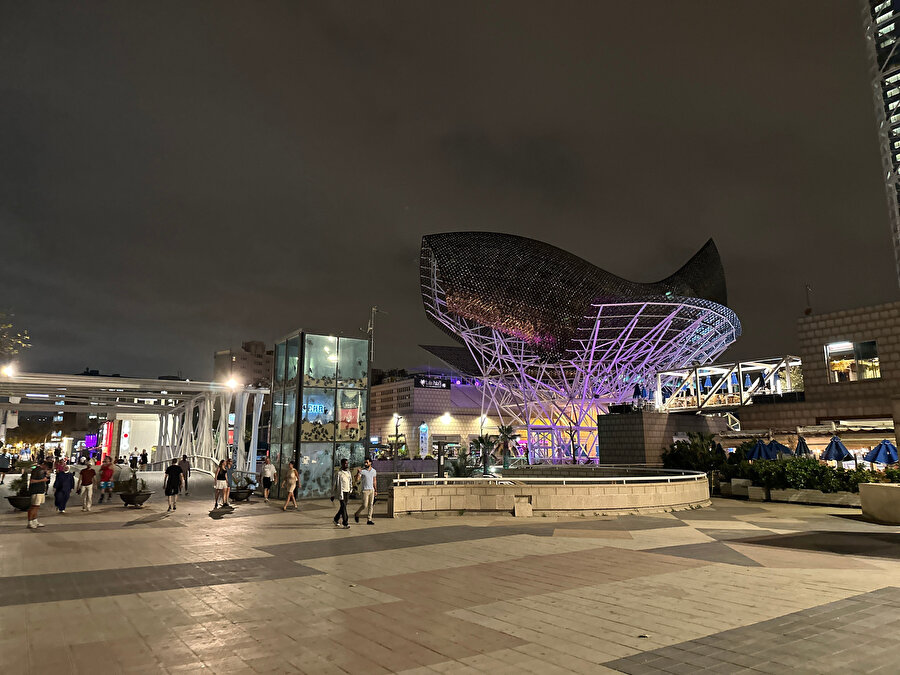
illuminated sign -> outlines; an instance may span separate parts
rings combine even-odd
[[[302,413],[315,415],[316,414],[325,414],[326,410],[324,404],[309,403],[311,404],[302,404]]]
[[[442,377],[416,376],[414,379],[414,387],[417,388],[435,389],[450,390],[450,379]]]

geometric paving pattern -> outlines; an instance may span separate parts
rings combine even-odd
[[[74,502],[65,516],[42,508],[43,529],[27,531],[22,513],[0,512],[0,666],[3,672],[113,672],[406,673],[811,672],[894,672],[899,633],[900,528],[861,522],[858,510],[715,499],[709,508],[666,514],[518,519],[487,516],[386,519],[382,502],[376,509],[376,525],[336,529],[330,521],[336,507],[327,500],[303,503],[300,511],[283,513],[279,504],[250,503],[210,515],[211,488],[198,479],[176,512],[168,513],[158,492],[141,512],[105,504],[83,514]]]
[[[839,672],[852,673],[897,672],[900,646],[900,587],[888,587],[705,637],[638,654],[606,663],[607,667],[634,675],[706,671],[721,673],[743,673],[750,669],[754,672],[772,673],[799,672],[806,673]]]

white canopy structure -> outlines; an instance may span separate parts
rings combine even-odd
[[[14,410],[21,413],[36,412],[65,412],[103,414],[110,421],[119,415],[155,413],[159,419],[158,440],[152,468],[161,469],[168,460],[184,455],[191,456],[193,467],[210,472],[217,461],[228,456],[229,413],[234,413],[234,437],[237,441],[237,469],[245,471],[254,471],[263,401],[269,389],[207,382],[31,373],[3,372],[0,376],[0,410]],[[248,424],[251,430],[250,451],[246,450],[242,441]]]

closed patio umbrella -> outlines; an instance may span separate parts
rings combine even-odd
[[[800,436],[795,450],[795,454],[799,457],[811,457],[813,453],[810,449],[805,439],[801,436]]]
[[[887,440],[882,440],[878,445],[865,455],[864,460],[871,463],[888,464],[898,463],[898,452],[896,447]]]
[[[749,389],[752,385],[752,382],[749,374],[746,374],[745,377],[744,381],[744,385],[745,389]]]
[[[756,443],[747,454],[747,460],[771,460],[776,459],[776,454],[763,439],[758,439]]]
[[[826,460],[846,461],[847,460],[852,459],[852,455],[843,444],[838,436],[834,436],[831,440],[826,448],[821,455],[821,459]]]
[[[769,447],[776,456],[780,454],[789,456],[793,454],[793,453],[789,447],[775,440],[773,440],[769,443]]]

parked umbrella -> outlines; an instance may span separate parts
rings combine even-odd
[[[752,382],[749,374],[745,375],[744,385],[745,389],[749,389],[752,385]]]
[[[821,455],[821,459],[826,460],[846,461],[847,460],[852,459],[852,455],[843,444],[838,436],[833,436],[828,445]]]
[[[769,443],[769,447],[776,456],[779,454],[789,456],[793,454],[793,453],[789,447],[775,440],[773,440]]]
[[[898,463],[898,452],[896,447],[887,440],[882,440],[878,445],[865,455],[864,460],[871,463],[888,464]]]
[[[707,375],[703,385],[706,389],[710,389],[712,387],[712,383],[711,379],[709,375]]]
[[[747,454],[747,460],[771,460],[776,459],[776,454],[763,439],[758,439],[756,443]]]
[[[736,373],[732,372],[731,375],[730,381],[731,381],[732,386],[736,387],[739,383],[738,378]]]
[[[810,449],[805,439],[801,435],[798,439],[797,446],[795,450],[795,454],[799,457],[811,457],[813,453]]]

